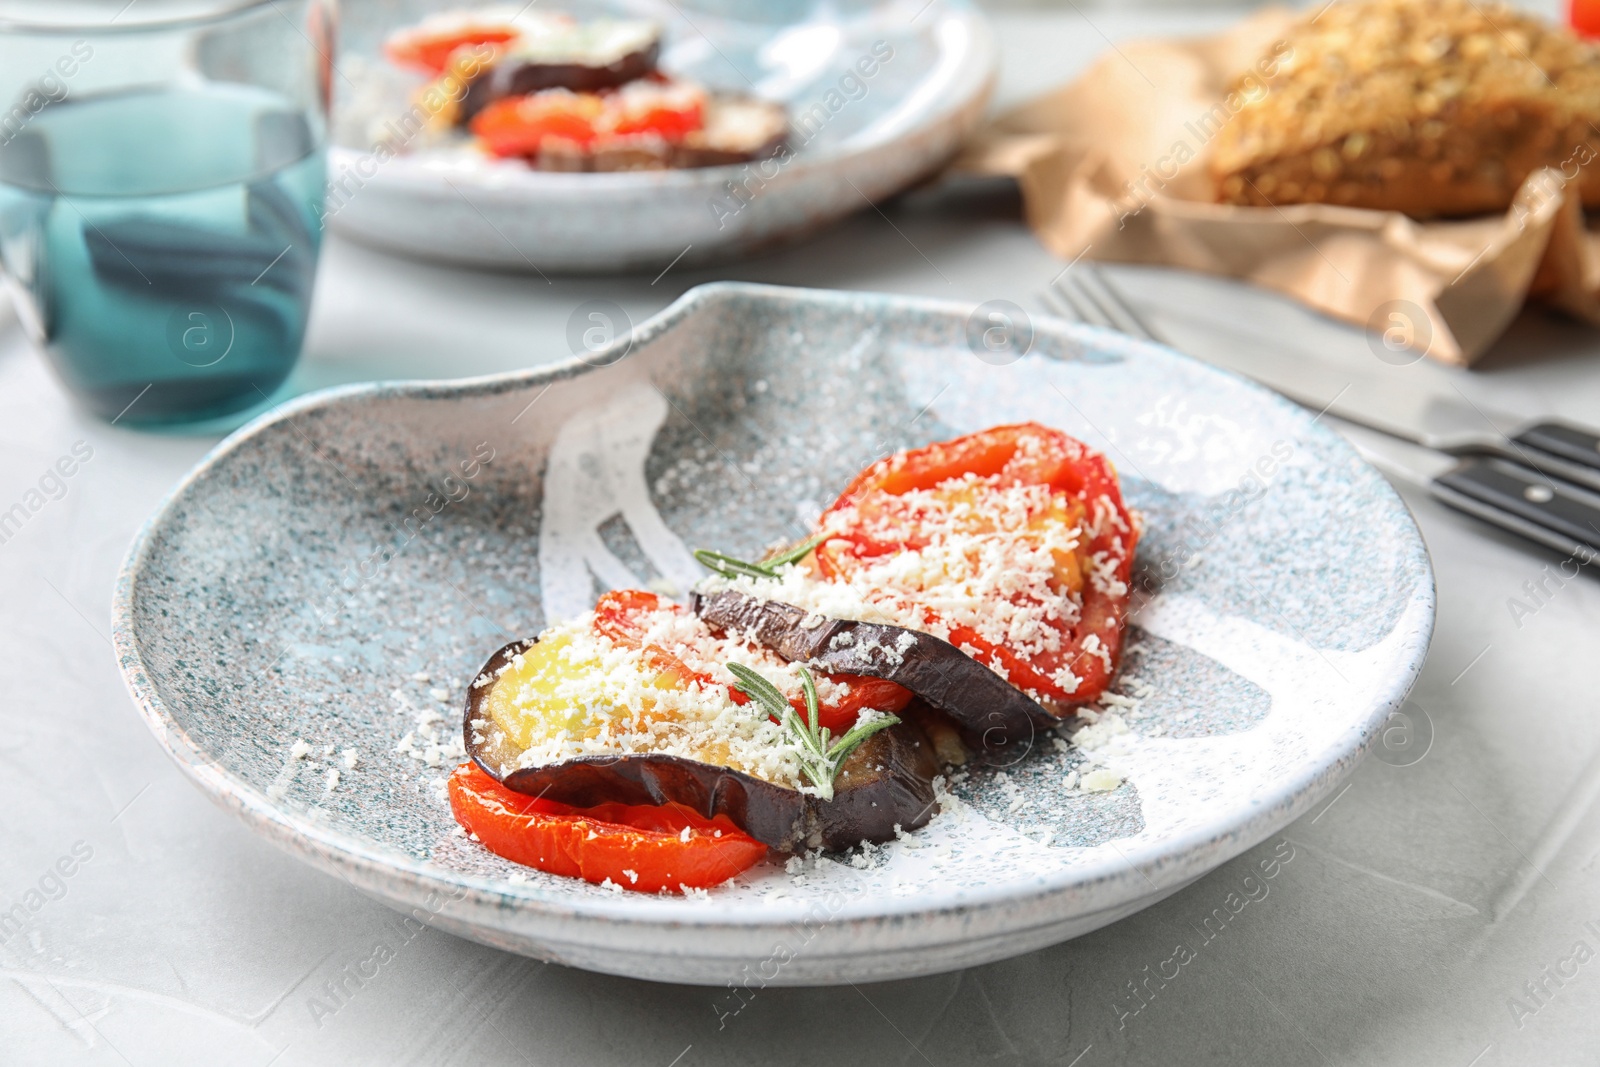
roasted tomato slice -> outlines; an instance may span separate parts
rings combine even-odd
[[[636,89],[626,87],[609,97],[604,124],[605,131],[614,136],[653,135],[672,143],[680,142],[689,134],[704,127],[704,95],[683,86],[645,84]]]
[[[511,861],[561,876],[577,877],[596,884],[608,881],[625,889],[648,893],[715,886],[763,860],[768,847],[743,832],[726,815],[708,819],[684,805],[629,805],[610,803],[581,809],[510,791],[473,763],[461,764],[448,781],[449,798],[456,820],[489,850]]]
[[[825,579],[849,581],[885,604],[913,605],[927,622],[948,630],[948,639],[1040,699],[1060,705],[1092,701],[1107,688],[1120,655],[1129,604],[1131,568],[1139,528],[1122,501],[1117,475],[1106,458],[1065,433],[1032,423],[995,428],[892,456],[862,471],[820,521],[830,538],[815,551],[816,566]],[[903,556],[920,553],[919,566],[907,570]]]
[[[476,115],[469,126],[490,153],[502,157],[533,157],[553,140],[593,149],[610,144],[625,144],[638,137],[653,137],[675,144],[704,125],[705,92],[682,83],[659,83],[642,79],[615,91],[575,92],[564,89],[552,89],[495,100]]]
[[[497,45],[514,40],[520,35],[516,28],[505,23],[489,22],[456,21],[449,24],[439,23],[431,26],[427,23],[392,34],[384,43],[384,53],[389,60],[397,65],[435,76],[443,74],[449,67],[452,56],[460,48],[481,44]]]
[[[547,140],[563,140],[587,147],[598,137],[596,123],[604,106],[598,94],[574,93],[563,90],[550,90],[525,96],[506,97],[491,103],[474,116],[470,124],[471,132],[480,138],[486,150],[497,157],[528,157],[537,155]]]
[[[690,613],[676,605],[662,600],[654,593],[636,590],[608,591],[598,601],[595,610],[597,631],[625,647],[644,648],[653,667],[662,673],[713,684],[709,676],[694,671],[669,650],[645,642],[649,617],[664,610]],[[819,725],[839,735],[850,729],[864,708],[893,713],[904,708],[911,698],[910,692],[897,684],[880,679],[854,675],[826,675],[833,683],[847,685],[849,691],[822,703],[819,709]],[[742,705],[750,700],[742,691],[730,686],[728,690],[731,699]],[[799,714],[806,714],[803,697],[793,696],[791,702]]]

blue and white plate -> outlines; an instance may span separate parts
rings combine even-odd
[[[789,161],[688,170],[589,174],[546,173],[408,133],[417,128],[408,83],[380,58],[384,35],[441,6],[421,0],[356,0],[345,7],[336,89],[337,145],[331,154],[327,223],[337,231],[365,243],[428,259],[529,272],[659,271],[680,256],[685,265],[728,259],[803,236],[904,188],[944,164],[977,122],[993,86],[997,58],[989,24],[964,0],[801,0],[756,4],[654,0],[564,0],[558,7],[581,18],[610,13],[655,19],[666,28],[662,69],[720,90],[754,95],[786,104],[793,128]],[[397,156],[371,150],[377,138],[397,138],[408,150]]]
[[[1026,353],[986,348],[965,307],[898,297],[723,284],[702,287],[589,361],[460,382],[361,385],[300,398],[227,439],[176,489],[133,544],[117,589],[114,640],[131,693],[162,744],[208,795],[298,857],[444,929],[516,952],[616,974],[719,985],[755,973],[763,983],[814,984],[895,978],[974,965],[1075,937],[1170,894],[1303,814],[1349,773],[1410,688],[1426,652],[1435,610],[1431,569],[1415,525],[1394,491],[1339,438],[1267,391],[1160,347],[1083,326],[1038,321]],[[684,589],[699,576],[691,547],[749,553],[800,530],[860,467],[887,451],[1027,418],[1059,427],[1109,452],[1146,524],[1138,560],[1158,588],[1140,607],[1118,690],[1091,733],[1042,738],[1010,767],[976,770],[958,781],[932,824],[882,848],[756,869],[701,898],[638,896],[514,867],[458,834],[440,787],[456,761],[462,688],[493,649],[591,603],[600,588],[651,583]]]

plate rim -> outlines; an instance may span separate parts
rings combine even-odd
[[[739,932],[792,924],[815,904],[796,898],[733,914],[685,898],[635,894],[560,898],[533,885],[519,886],[494,878],[460,873],[289,810],[206,755],[167,709],[144,666],[134,625],[134,602],[145,561],[177,507],[206,475],[253,438],[301,414],[353,399],[450,399],[497,395],[562,381],[605,366],[613,349],[639,349],[703,309],[740,299],[793,304],[805,303],[966,316],[971,309],[956,301],[863,291],[814,289],[725,281],[697,286],[586,362],[575,357],[534,368],[465,378],[355,383],[309,392],[257,417],[219,442],[169,491],[135,536],[119,569],[112,606],[112,644],[125,685],[157,742],[206,795],[288,852],[349,882],[341,867],[362,875],[374,893],[398,881],[433,892],[466,890],[471,905],[513,909],[536,921],[575,920],[702,933],[721,930]],[[1375,698],[1365,722],[1345,727],[1320,764],[1308,761],[1260,796],[1231,823],[1196,826],[1111,858],[1064,866],[1052,875],[962,890],[960,899],[917,896],[855,900],[831,914],[830,924],[890,923],[913,917],[935,919],[1038,906],[1060,896],[1081,895],[1086,914],[1190,881],[1237,856],[1310,809],[1357,766],[1376,740],[1382,722],[1405,701],[1423,667],[1436,621],[1436,579],[1430,555],[1409,507],[1389,483],[1333,431],[1312,421],[1310,413],[1256,383],[1163,345],[1140,341],[1115,332],[1047,317],[1043,326],[1066,339],[1089,338],[1101,349],[1153,350],[1248,387],[1269,403],[1293,413],[1308,432],[1347,457],[1404,521],[1408,547],[1420,557],[1424,573],[1407,598],[1407,607],[1419,603],[1424,617],[1411,639],[1411,660]],[[969,937],[929,937],[927,948],[982,936],[969,926]],[[1020,930],[1035,923],[1001,923],[1001,930]],[[1115,893],[1118,885],[1135,885],[1139,893]]]

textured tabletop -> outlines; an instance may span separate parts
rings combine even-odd
[[[1474,1065],[1591,1062],[1600,1042],[1600,817],[1600,696],[1590,674],[1600,640],[1600,585],[1591,574],[1546,584],[1531,613],[1509,610],[1560,563],[1407,492],[1436,564],[1440,617],[1429,661],[1413,696],[1433,739],[1423,759],[1403,767],[1370,758],[1320,810],[1155,907],[1069,944],[965,972],[859,988],[747,991],[658,985],[567,970],[488,950],[410,921],[283,854],[210,805],[159,752],[125,693],[108,644],[111,585],[133,532],[214,439],[147,435],[91,421],[73,409],[12,324],[0,336],[0,512],[22,500],[60,456],[91,454],[23,525],[0,536],[0,719],[0,912],[25,919],[0,925],[0,1063],[140,1065],[413,1063],[677,1065],[744,1064],[1365,1064]],[[300,389],[380,377],[445,377],[514,369],[566,356],[567,317],[586,299],[615,300],[638,322],[696,283],[723,277],[1037,305],[1036,296],[1060,267],[1029,237],[1007,190],[967,186],[928,189],[863,213],[805,246],[731,268],[620,279],[545,279],[453,271],[391,259],[334,239],[327,251]],[[1176,345],[1201,355],[1222,345],[1258,344],[1356,362],[1375,358],[1363,336],[1257,291],[1161,271],[1114,272]],[[1600,334],[1530,312],[1471,374],[1418,367],[1418,388],[1446,381],[1499,408],[1600,422]],[[1160,30],[1222,26],[1227,10],[1124,12],[1000,12],[1004,102],[1064,79],[1112,40]],[[1247,879],[1270,856],[1275,877]]]

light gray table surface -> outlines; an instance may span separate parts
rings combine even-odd
[[[431,930],[409,932],[394,913],[285,855],[212,806],[159,751],[127,697],[108,645],[111,586],[133,532],[215,438],[158,436],[105,425],[76,412],[13,325],[0,335],[0,507],[9,506],[78,440],[94,449],[67,489],[0,547],[0,721],[0,911],[41,893],[27,928],[0,942],[0,1062],[36,1064],[335,1064],[372,1062],[690,1067],[715,1064],[1409,1064],[1451,1066],[1593,1062],[1600,1057],[1600,818],[1600,674],[1584,675],[1600,658],[1600,585],[1588,574],[1565,584],[1532,616],[1514,620],[1507,602],[1556,561],[1407,491],[1437,568],[1440,616],[1429,660],[1414,695],[1435,732],[1427,757],[1404,768],[1369,759],[1326,807],[1159,905],[1073,943],[961,973],[857,988],[764,991],[719,1029],[719,991],[593,975],[514,957]],[[545,280],[440,269],[329,241],[300,388],[374,378],[447,377],[519,368],[565,356],[566,317],[586,298],[614,299],[639,322],[695,283],[720,278],[911,293],[968,303],[1003,297],[1028,307],[1060,266],[1033,241],[1005,190],[947,186],[914,193],[777,255],[721,269],[631,278]],[[1167,271],[1115,272],[1177,345],[1200,355],[1224,345],[1261,343],[1356,362],[1374,359],[1364,335],[1254,290]],[[1530,312],[1472,373],[1418,366],[1416,382],[1448,378],[1473,398],[1516,411],[1600,421],[1600,334]],[[1066,9],[998,13],[1005,62],[1000,104],[1065,79],[1114,38],[1224,25],[1232,11]],[[1236,889],[1252,864],[1286,838],[1294,857],[1256,900],[1134,1015],[1128,993]],[[382,942],[394,957],[361,983],[346,978]]]

